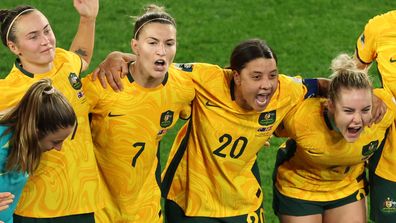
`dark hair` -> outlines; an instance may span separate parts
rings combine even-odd
[[[352,57],[344,53],[339,55],[333,59],[331,64],[331,68],[333,72],[330,77],[331,80],[328,91],[329,99],[334,102],[335,100],[339,98],[338,94],[339,94],[341,88],[352,89],[372,89],[372,84],[369,75],[367,74],[367,70],[362,70],[357,68],[356,61]]]
[[[172,17],[166,12],[165,12],[164,8],[153,4],[149,5],[145,8],[145,13],[142,15],[136,18],[133,35],[134,39],[138,39],[139,34],[144,25],[146,25],[153,22],[165,24],[170,24],[176,27],[176,23],[173,17]]]
[[[258,39],[249,39],[238,44],[233,50],[230,59],[230,66],[229,68],[238,72],[239,72],[245,67],[247,63],[255,59],[260,58],[265,58],[269,59],[274,58],[277,63],[277,58],[275,54],[272,50],[265,42],[265,41]]]
[[[8,127],[8,129],[2,136],[11,132],[12,136],[9,142],[10,148],[9,154],[6,165],[6,170],[12,170],[26,172],[31,174],[37,169],[43,151],[38,142],[48,134],[55,132],[62,128],[67,128],[76,124],[76,116],[72,107],[64,96],[52,86],[50,79],[42,79],[35,83],[30,87],[22,98],[18,105],[5,114],[0,120],[0,124]]]
[[[10,40],[8,41],[16,42],[15,31],[14,27],[15,23],[14,19],[18,16],[27,14],[32,12],[34,10],[28,10],[29,9],[35,9],[34,7],[27,5],[22,5],[16,7],[12,9],[0,9],[0,20],[1,26],[0,30],[2,43],[7,47],[7,41]],[[9,29],[9,27],[13,21],[14,21],[8,35],[8,39],[7,38],[7,33]],[[24,12],[22,12],[26,10],[27,10],[29,11]]]

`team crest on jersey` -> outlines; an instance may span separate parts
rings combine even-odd
[[[70,73],[68,78],[71,85],[75,90],[78,90],[82,88],[82,84],[81,81],[78,76],[74,73]]]
[[[175,64],[176,67],[184,71],[188,72],[192,72],[193,68],[193,64],[188,64],[188,63],[186,64]]]
[[[265,112],[261,113],[259,117],[258,122],[259,124],[265,126],[270,125],[274,123],[275,123],[276,119],[276,110],[272,110],[274,111]]]
[[[160,122],[160,126],[163,128],[165,128],[171,125],[173,121],[173,118],[174,112],[169,110],[161,114]]]
[[[382,212],[387,213],[396,213],[396,202],[392,199],[389,197],[383,202],[383,207],[381,209]]]
[[[364,146],[363,145],[362,152],[362,156],[364,156],[363,160],[367,159],[377,150],[379,143],[379,141],[377,140],[375,141],[373,141],[368,144]]]

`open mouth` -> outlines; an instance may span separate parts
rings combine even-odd
[[[256,103],[261,106],[265,106],[269,100],[269,95],[267,94],[258,94],[256,97]]]
[[[166,63],[165,60],[161,59],[158,59],[160,60],[156,60],[154,63],[156,72],[157,71],[162,71],[160,72],[164,71]]]
[[[354,127],[349,127],[347,128],[347,132],[350,137],[357,137],[361,131],[362,130],[362,126],[356,126]]]
[[[165,65],[165,61],[161,59],[155,61],[155,65],[160,66],[164,66]]]

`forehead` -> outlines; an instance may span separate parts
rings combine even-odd
[[[33,11],[32,11],[22,15],[15,21],[14,26],[17,31],[23,31],[34,30],[39,28],[43,28],[45,26],[49,24],[48,20],[40,11],[36,10],[35,10]]]
[[[278,69],[277,68],[277,67],[275,59],[271,58],[265,58],[261,57],[250,61],[249,62],[245,64],[245,66],[242,70],[243,72],[243,70],[255,72],[260,72],[264,73],[271,72]]]
[[[144,25],[141,30],[139,36],[140,38],[144,38],[153,37],[160,39],[165,38],[163,39],[175,38],[176,36],[176,27],[172,24],[156,22],[155,21]]]
[[[339,104],[343,106],[348,106],[357,105],[361,104],[362,106],[366,106],[371,104],[372,100],[372,94],[371,89],[354,89],[342,87],[339,91],[338,94],[338,99],[336,99]]]

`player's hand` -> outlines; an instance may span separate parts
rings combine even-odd
[[[113,90],[117,92],[123,90],[123,86],[121,80],[123,78],[128,74],[128,62],[129,62],[121,52],[114,51],[107,56],[104,61],[101,62],[98,67],[94,71],[92,76],[92,80],[96,80],[97,77],[105,89],[107,86],[107,82],[111,86]]]
[[[387,110],[386,104],[379,98],[377,96],[373,95],[372,104],[373,104],[372,111],[372,117],[370,122],[369,125],[370,126],[375,123],[379,123],[381,121],[385,114]]]
[[[0,192],[0,211],[2,211],[8,208],[10,203],[12,203],[15,196],[9,192]]]
[[[99,9],[99,0],[73,0],[73,4],[75,8],[80,15],[82,17],[90,19],[96,19]]]

